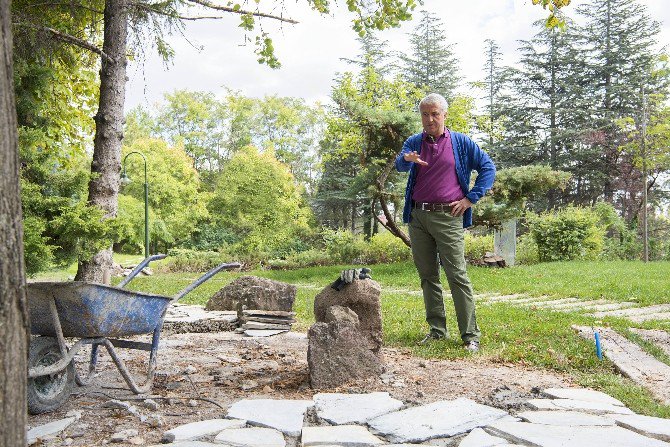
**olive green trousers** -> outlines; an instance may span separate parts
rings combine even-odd
[[[481,334],[476,321],[475,306],[471,283],[467,275],[464,251],[463,217],[452,217],[448,212],[425,211],[413,209],[409,226],[409,233],[413,258],[421,281],[426,312],[426,320],[430,327],[431,334],[437,337],[447,337],[445,311],[440,280],[438,256],[446,275],[453,299],[460,335],[463,342],[478,341]]]

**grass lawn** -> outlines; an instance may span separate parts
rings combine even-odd
[[[602,321],[576,313],[561,313],[540,309],[521,308],[502,303],[478,306],[478,321],[482,329],[482,351],[477,355],[490,361],[516,363],[558,371],[570,375],[580,384],[602,390],[621,400],[638,413],[670,418],[670,407],[654,401],[649,392],[617,374],[611,362],[597,360],[593,343],[578,337],[571,328],[572,323],[587,326],[608,325],[640,344],[650,353],[666,363],[670,361],[660,350],[642,342],[627,330],[630,324],[626,320],[613,318]],[[585,262],[558,262],[502,269],[471,267],[469,271],[476,293],[524,293],[532,296],[573,297],[588,299],[604,298],[614,301],[634,301],[644,305],[670,303],[670,262]],[[426,331],[422,298],[417,294],[420,285],[412,263],[398,263],[372,266],[372,277],[382,285],[382,306],[385,344],[410,349],[418,356],[438,358],[460,358],[468,355],[460,348],[453,307],[447,303],[447,319],[452,337],[449,341],[418,347],[415,343]],[[295,309],[299,323],[296,328],[305,331],[313,322],[313,301],[316,294],[339,276],[339,271],[348,266],[335,266],[283,271],[255,271],[245,272],[298,285]],[[129,288],[168,295],[173,295],[200,275],[175,273],[136,278]],[[204,304],[211,295],[240,273],[221,273],[187,296],[183,301]],[[670,323],[648,322],[638,327],[670,330]]]

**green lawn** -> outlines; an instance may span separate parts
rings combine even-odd
[[[646,390],[619,376],[609,361],[599,361],[595,355],[594,343],[578,337],[571,328],[572,324],[589,326],[608,325],[640,344],[650,353],[666,363],[670,361],[660,350],[642,342],[627,330],[629,324],[626,320],[613,318],[602,321],[576,313],[561,313],[540,309],[514,307],[508,304],[500,303],[489,305],[478,305],[478,321],[482,329],[482,351],[476,355],[494,362],[512,362],[544,368],[568,374],[581,384],[602,390],[620,399],[636,412],[670,418],[670,406],[658,405]],[[501,269],[470,267],[469,271],[476,293],[523,293],[534,296],[571,297],[586,299],[604,298],[614,301],[634,301],[644,305],[670,303],[670,262],[618,262],[561,262]],[[418,356],[438,358],[461,358],[467,355],[460,347],[452,305],[446,306],[452,339],[418,348],[415,343],[426,330],[422,298],[415,293],[419,288],[418,278],[411,262],[372,266],[372,277],[382,285],[382,307],[385,343],[390,346],[409,348]],[[313,322],[313,300],[318,291],[338,277],[340,270],[349,266],[334,266],[285,271],[253,271],[243,273],[266,277],[298,285],[295,307],[298,322],[296,330],[306,330]],[[136,278],[129,286],[134,289],[169,295],[174,294],[200,275],[194,274],[158,274],[153,276]],[[186,297],[183,301],[204,304],[211,295],[241,273],[220,273]],[[670,330],[668,323],[652,322],[637,326]]]

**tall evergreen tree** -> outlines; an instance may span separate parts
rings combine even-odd
[[[504,89],[507,79],[508,69],[502,65],[501,61],[502,57],[498,44],[492,39],[485,40],[484,63],[485,76],[483,84],[486,113],[478,122],[478,126],[487,136],[484,145],[488,151],[492,153],[496,151],[495,145],[501,138],[502,129],[504,117],[503,111],[504,105]]]
[[[453,98],[460,81],[459,62],[453,52],[454,45],[448,43],[445,30],[446,27],[441,19],[434,14],[426,11],[421,11],[422,16],[418,25],[413,32],[409,34],[410,48],[410,54],[402,55],[401,59],[403,63],[402,71],[407,81],[422,89],[441,94],[449,100]]]

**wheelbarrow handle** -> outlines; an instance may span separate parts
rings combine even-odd
[[[163,259],[168,256],[165,254],[157,254],[148,257],[144,259],[141,263],[137,265],[123,281],[116,286],[122,288],[125,286],[147,266],[151,261]]]
[[[242,267],[241,264],[236,262],[237,263],[227,263],[221,264],[206,273],[195,281],[179,292],[172,298],[172,302],[176,302],[184,296],[189,293],[196,288],[216,274],[223,270],[228,270]]]

